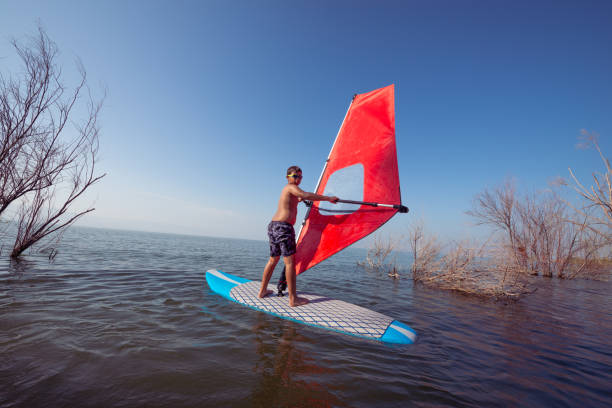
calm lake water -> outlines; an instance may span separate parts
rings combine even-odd
[[[365,254],[364,250],[349,249],[299,277],[298,290],[314,292],[367,307],[405,322],[418,332],[417,342],[410,346],[392,346],[282,320],[238,305],[210,292],[203,273],[213,267],[258,281],[267,258],[267,242],[76,228],[67,231],[54,263],[41,255],[30,255],[21,263],[9,262],[6,246],[0,258],[0,407],[328,407],[610,407],[612,403],[612,284],[608,282],[539,280],[537,292],[516,303],[485,301],[416,286],[407,278],[396,281],[366,272],[355,265]]]

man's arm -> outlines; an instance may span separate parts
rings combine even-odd
[[[302,191],[298,186],[292,185],[289,190],[291,194],[297,196],[300,200],[321,201],[327,201],[335,203],[340,199],[334,196],[328,196]]]

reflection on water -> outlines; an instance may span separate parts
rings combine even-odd
[[[205,284],[204,271],[216,268],[257,280],[267,259],[267,244],[263,242],[76,228],[69,230],[54,262],[35,254],[18,263],[0,257],[0,407],[89,407],[300,406],[401,407],[412,406],[493,407],[610,406],[612,375],[612,297],[611,282],[536,280],[538,291],[516,303],[496,303],[412,285],[409,279],[394,280],[366,273],[355,265],[363,257],[363,251],[349,249],[299,277],[298,289],[360,305],[404,321],[420,333],[415,345],[393,346],[302,325],[243,307],[214,294]]]
[[[317,365],[313,358],[304,350],[303,345],[308,339],[300,335],[294,323],[281,321],[277,319],[272,320],[261,313],[256,313],[253,331],[256,343],[256,348],[259,358],[253,369],[257,379],[252,394],[248,397],[253,406],[296,407],[311,407],[346,406],[334,394],[330,393],[326,385],[321,382],[325,375],[334,373],[333,369]]]

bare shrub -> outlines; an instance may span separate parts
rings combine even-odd
[[[423,223],[418,223],[410,229],[410,245],[414,259],[412,269],[414,281],[430,287],[458,292],[465,294],[493,298],[515,299],[528,291],[525,280],[521,278],[520,272],[517,268],[500,261],[506,258],[490,248],[487,243],[479,245],[465,241],[450,245],[450,249],[443,253],[443,246],[435,236],[425,233]]]
[[[56,45],[48,37],[41,27],[29,45],[23,45],[14,40],[12,44],[23,65],[22,76],[0,76],[0,217],[13,204],[21,206],[17,214],[17,230],[11,256],[17,257],[37,242],[60,233],[80,217],[94,209],[74,210],[75,201],[89,188],[105,175],[96,175],[99,129],[97,121],[102,103],[94,101],[86,86],[86,74],[82,64],[78,64],[80,79],[75,88],[71,90],[62,83],[62,72],[55,62],[58,52]],[[86,116],[80,121],[74,118],[75,108],[84,97],[87,97],[85,105]]]
[[[582,142],[578,147],[587,148],[594,147],[597,151],[605,167],[605,173],[593,173],[593,177],[594,185],[587,188],[578,180],[571,168],[568,169],[573,183],[572,187],[582,199],[582,206],[576,206],[566,200],[567,205],[574,210],[576,214],[587,221],[587,228],[599,236],[604,240],[606,245],[612,244],[612,171],[609,160],[605,157],[600,148],[598,141],[598,135],[587,131],[583,129],[581,132],[581,138]],[[566,186],[571,185],[567,181],[561,180],[562,184]]]
[[[564,201],[550,191],[518,196],[513,182],[507,181],[502,185],[491,191],[487,189],[477,195],[472,209],[466,213],[472,216],[479,225],[488,225],[498,232],[499,245],[504,247],[505,260],[503,264],[529,274],[550,277],[568,278],[578,276],[574,272],[576,260],[583,253],[592,256],[599,250],[592,246],[601,244],[589,239],[589,228],[588,219],[572,217]]]
[[[518,234],[519,238],[514,249],[515,253],[515,259],[519,259],[519,266],[534,274],[539,273],[543,276],[565,278],[571,261],[576,255],[580,247],[585,229],[585,222],[577,223],[567,222],[566,206],[553,195],[545,193],[541,195],[526,196],[518,205]]]
[[[517,226],[516,221],[517,204],[515,183],[511,180],[506,180],[504,184],[496,188],[492,191],[486,189],[476,196],[472,210],[466,213],[477,220],[477,225],[488,225],[505,234],[508,242],[513,249],[516,245],[517,237]]]
[[[502,296],[514,298],[518,298],[519,296],[534,291],[529,287],[528,274],[525,268],[516,262],[511,249],[503,243],[496,243],[492,242],[486,245],[486,252],[483,256],[484,262],[484,270],[488,272],[488,281],[492,286],[486,290],[495,296]]]
[[[584,278],[602,280],[610,279],[610,273],[612,270],[612,253],[610,253],[610,245],[608,240],[590,229],[586,229],[583,234],[582,238],[577,250],[569,263],[567,272],[565,277],[570,279],[577,278]]]
[[[390,256],[398,247],[402,239],[388,236],[386,240],[379,235],[377,235],[367,253],[366,259],[362,262],[358,262],[359,265],[373,271],[380,272],[386,272],[391,277],[396,278],[400,278],[398,265],[395,257]]]
[[[410,227],[409,234],[409,243],[411,251],[413,257],[412,272],[413,279],[417,281],[422,280],[433,271],[440,269],[440,261],[442,248],[436,236],[427,234],[424,225],[423,221],[420,221]]]

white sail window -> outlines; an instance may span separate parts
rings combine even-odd
[[[363,201],[364,171],[364,167],[360,162],[359,163],[343,168],[331,174],[325,187],[323,194],[327,196],[336,196],[341,199],[359,201]],[[358,210],[360,206],[356,204],[340,203],[335,204],[321,200],[318,204],[320,214],[325,215],[350,214]]]

